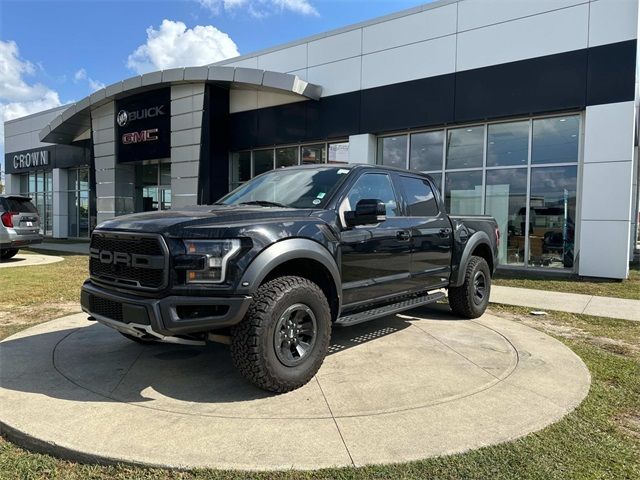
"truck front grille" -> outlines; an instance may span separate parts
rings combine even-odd
[[[90,274],[92,279],[124,288],[143,290],[160,290],[166,286],[168,275],[167,254],[163,239],[159,236],[117,233],[94,232],[91,239],[90,250]]]

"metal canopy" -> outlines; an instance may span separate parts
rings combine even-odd
[[[153,72],[126,79],[101,89],[71,105],[40,131],[39,135],[40,141],[61,144],[70,144],[81,135],[91,128],[91,108],[102,105],[110,101],[167,85],[194,82],[204,82],[221,85],[256,88],[262,90],[293,94],[315,100],[321,97],[322,87],[306,82],[295,75],[249,68],[220,66],[211,66],[177,68]]]

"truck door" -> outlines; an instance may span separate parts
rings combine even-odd
[[[399,216],[398,201],[389,175],[385,173],[364,173],[357,180],[339,206],[341,221],[346,228],[344,213],[354,210],[358,201],[364,199],[378,199],[386,204],[386,220],[374,225],[364,225],[343,230],[341,234],[341,259],[343,294],[343,305],[355,304],[393,295],[408,289],[410,280],[410,261],[411,249],[410,234],[404,217]]]
[[[428,180],[423,178],[400,174],[395,177],[401,191],[407,217],[410,222],[410,226],[412,249],[410,270],[411,274],[411,283],[413,288],[438,288],[448,284],[451,271],[452,239],[452,228],[448,215],[441,211],[436,200],[433,189]]]

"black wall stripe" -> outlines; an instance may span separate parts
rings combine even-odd
[[[630,100],[634,100],[636,57],[636,40],[623,42],[423,79],[322,98],[318,101],[308,101],[238,113],[230,115],[230,149],[236,150],[287,143],[293,143],[342,137],[362,133],[381,133],[398,130],[551,112]]]

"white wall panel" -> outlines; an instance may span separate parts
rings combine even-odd
[[[610,221],[591,221],[583,220],[581,226],[579,260],[579,275],[622,279],[627,278],[629,265],[627,252],[629,247],[630,222]]]
[[[252,68],[258,68],[258,57],[250,57],[240,60],[226,62],[216,63],[216,65],[221,65],[233,67]]]
[[[590,106],[586,110],[585,118],[584,163],[598,162],[629,161],[633,158],[634,136],[634,126],[635,108],[634,101],[620,103]]]
[[[364,27],[363,34],[362,48],[364,54],[439,37],[455,33],[457,13],[455,3],[437,8],[378,23],[370,26]]]
[[[38,143],[33,145],[31,132],[24,133],[10,136],[6,136],[5,141],[5,153],[18,152],[16,151],[26,150],[39,147]]]
[[[456,44],[455,35],[404,46],[363,56],[362,61],[362,88],[368,88],[449,73],[455,71],[455,54]]]
[[[261,69],[285,73],[307,67],[307,44],[302,44],[258,56],[258,68]]]
[[[589,46],[594,46],[601,45],[634,39],[637,37],[638,21],[638,0],[599,0],[591,3],[590,11],[589,34]]]
[[[258,108],[257,90],[244,90],[231,89],[229,94],[230,108],[230,113],[235,113],[249,110],[253,110]]]
[[[361,56],[349,59],[343,60],[319,66],[308,68],[308,82],[322,86],[323,90],[322,96],[327,96],[359,90],[361,86]]]
[[[534,15],[583,3],[588,3],[588,0],[465,0],[458,3],[458,31],[464,31],[520,18]]]
[[[622,162],[600,163],[585,164],[583,168],[583,190],[581,215],[582,219],[591,220],[608,220],[631,221],[631,190],[633,166],[632,161]]]
[[[362,54],[362,28],[354,30],[313,41],[308,44],[308,66],[314,66],[356,56]]]
[[[465,32],[458,34],[457,71],[467,70],[492,65],[580,49],[587,47],[589,9],[587,4],[577,6]]]
[[[299,102],[307,99],[298,95],[267,91],[258,91],[258,108],[263,108],[280,105]]]

